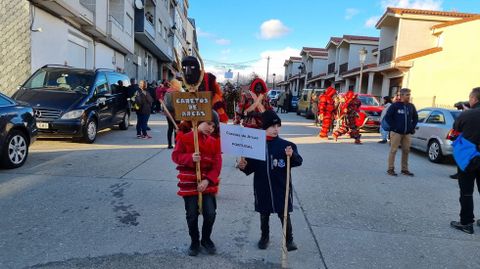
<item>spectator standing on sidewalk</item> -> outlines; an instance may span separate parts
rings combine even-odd
[[[182,86],[181,82],[176,79],[172,79],[170,83],[169,82],[170,87],[164,95],[164,102],[166,106],[166,108],[165,108],[175,120],[175,114],[172,94],[176,92],[180,92],[182,88]],[[173,135],[175,127],[174,126],[176,123],[177,127],[180,122],[181,121],[178,121],[172,122],[170,118],[167,115],[166,117],[168,125],[167,134],[168,149],[174,148],[173,147],[172,138]]]
[[[410,103],[411,90],[407,88],[402,88],[400,91],[400,101],[392,104],[386,113],[385,119],[390,128],[390,132],[391,146],[388,159],[388,167],[387,174],[393,176],[398,176],[395,172],[394,167],[396,153],[400,145],[402,150],[401,169],[401,174],[409,176],[414,176],[414,174],[409,171],[408,162],[408,156],[410,151],[411,141],[411,135],[415,133],[415,128],[418,122],[418,115],[415,106]]]
[[[473,152],[477,153],[477,156],[473,157],[474,154],[468,154],[474,158],[468,157],[468,165],[463,169],[459,168],[458,178],[458,182],[460,190],[460,197],[459,199],[461,208],[460,213],[460,221],[453,221],[449,224],[454,228],[470,234],[474,233],[473,227],[474,219],[474,208],[473,195],[475,184],[475,180],[480,193],[480,156],[478,156],[480,153],[480,86],[472,90],[469,97],[469,101],[470,109],[466,110],[460,114],[454,123],[454,130],[462,134],[457,139],[467,140],[473,148]],[[461,165],[455,155],[455,159],[460,167]],[[480,226],[480,220],[477,220],[477,225]],[[457,147],[454,143],[454,148]]]
[[[380,143],[384,144],[388,142],[389,131],[384,129],[387,127],[385,126],[383,120],[388,110],[392,103],[392,100],[390,96],[384,96],[383,99],[383,103],[384,101],[383,107],[384,107],[381,113],[380,120],[381,125],[380,127],[380,131],[382,138],[378,143]]]
[[[137,117],[137,123],[136,128],[137,134],[137,138],[142,139],[148,139],[152,138],[147,132],[148,120],[150,116],[153,100],[152,96],[148,93],[147,88],[146,82],[144,80],[140,80],[139,84],[139,88],[140,88],[137,92],[135,96],[135,104],[139,107],[136,111]]]

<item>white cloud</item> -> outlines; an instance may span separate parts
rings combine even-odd
[[[375,16],[368,18],[365,23],[365,27],[370,28],[376,27],[375,26],[376,24],[380,17],[381,16]]]
[[[272,50],[261,52],[258,58],[261,59],[260,60],[247,64],[248,66],[242,69],[236,69],[232,67],[228,66],[223,67],[220,65],[207,64],[205,67],[206,71],[213,73],[217,77],[217,81],[221,82],[225,81],[224,74],[230,67],[233,73],[235,78],[238,72],[242,76],[250,76],[253,72],[255,73],[265,80],[267,67],[267,58],[270,57],[269,74],[268,82],[271,82],[273,78],[272,74],[275,73],[276,77],[275,81],[278,82],[283,79],[284,71],[284,61],[290,58],[291,56],[300,57],[300,50],[288,47],[281,50]]]
[[[231,41],[227,39],[221,38],[220,39],[216,39],[215,42],[216,44],[221,45],[230,45],[231,43]]]
[[[384,9],[387,7],[411,8],[415,9],[434,10],[442,10],[442,6],[443,2],[442,0],[382,0],[381,3],[382,8]]]
[[[345,19],[348,20],[352,19],[352,18],[360,12],[358,9],[352,8],[348,8],[347,10],[346,8],[345,15]]]
[[[197,28],[196,32],[198,37],[208,37],[206,38],[214,37],[215,35],[211,33],[202,31],[200,28]]]
[[[266,40],[278,38],[283,36],[290,32],[290,29],[283,24],[280,20],[276,19],[272,19],[262,23],[260,27],[261,32],[260,33],[260,38],[262,39],[266,39]]]

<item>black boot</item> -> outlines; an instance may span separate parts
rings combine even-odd
[[[286,237],[286,243],[287,251],[293,251],[298,249],[298,248],[294,242],[293,239],[293,231],[290,216],[288,213],[287,218]],[[281,216],[279,215],[280,218],[282,223],[282,228],[283,226],[283,216]]]
[[[208,254],[212,255],[216,253],[216,249],[215,245],[211,239],[211,235],[215,218],[215,214],[212,214],[208,215],[205,211],[203,217],[204,219],[202,229],[202,235],[201,244],[206,250]]]
[[[262,215],[261,213],[260,217],[261,225],[261,237],[259,241],[258,242],[258,248],[261,249],[266,249],[268,245],[269,241],[269,216],[268,214]]]
[[[188,255],[191,256],[197,256],[199,252],[200,248],[199,233],[197,221],[198,220],[193,217],[187,217],[187,221],[189,230],[189,234],[191,238],[191,244],[188,250]]]

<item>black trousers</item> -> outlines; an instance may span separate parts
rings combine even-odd
[[[203,217],[202,236],[202,240],[210,239],[212,231],[216,216],[216,196],[209,194],[204,194],[203,196],[202,213]],[[186,218],[192,242],[199,241],[198,216],[199,216],[198,207],[198,196],[188,196],[184,198],[185,204]]]
[[[172,136],[174,136],[174,131],[175,129],[174,124],[170,119],[168,116],[167,119],[168,126],[167,133],[167,138],[168,146],[172,146]],[[176,124],[179,124],[179,122],[176,122]]]
[[[459,199],[461,207],[460,216],[460,220],[462,224],[469,224],[474,222],[474,211],[473,194],[476,180],[478,190],[480,194],[480,168],[473,171],[467,172],[459,170],[459,176],[458,180],[460,191],[460,197]]]
[[[260,221],[262,236],[268,236],[269,232],[269,222],[270,214],[266,213],[260,213],[260,217],[261,223]],[[287,214],[287,223],[286,236],[287,242],[289,242],[293,241],[293,230],[291,222],[290,214]],[[283,213],[278,213],[277,215],[283,227],[284,223]]]

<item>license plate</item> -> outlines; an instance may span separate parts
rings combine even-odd
[[[47,129],[49,128],[49,124],[45,122],[38,122],[36,123],[37,127],[37,128],[42,129]]]

